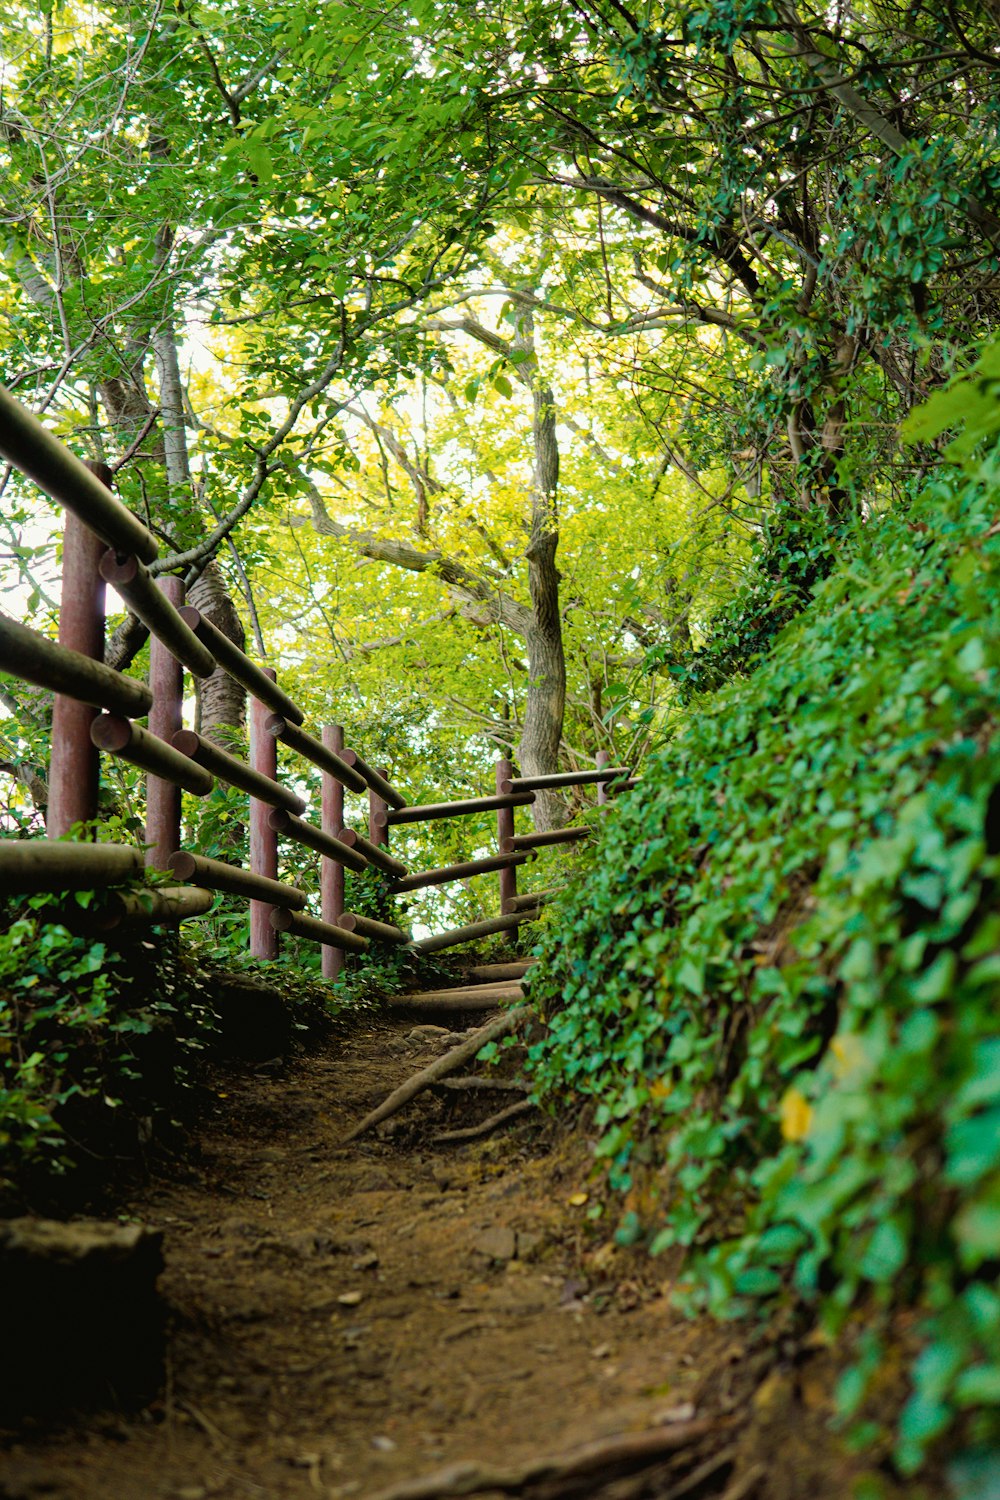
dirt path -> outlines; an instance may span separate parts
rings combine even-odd
[[[432,1128],[468,1122],[469,1096],[427,1099],[376,1135],[342,1149],[337,1142],[386,1092],[439,1053],[439,1045],[406,1025],[381,1025],[273,1075],[258,1070],[221,1086],[217,1109],[203,1127],[199,1170],[186,1182],[153,1185],[131,1208],[136,1217],[165,1229],[167,1268],[161,1285],[175,1313],[165,1398],[139,1417],[104,1417],[51,1433],[21,1434],[0,1461],[2,1500],[205,1500],[209,1497],[364,1497],[463,1459],[509,1465],[612,1435],[709,1421],[710,1431],[649,1471],[646,1479],[587,1480],[575,1493],[638,1500],[639,1495],[820,1500],[851,1493],[846,1472],[831,1473],[829,1445],[815,1441],[825,1418],[823,1391],[804,1398],[801,1375],[776,1377],[773,1347],[750,1355],[730,1330],[679,1321],[645,1263],[615,1248],[587,1221],[587,1145],[532,1117],[496,1137],[461,1147],[422,1146]]]

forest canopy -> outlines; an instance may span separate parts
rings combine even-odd
[[[82,451],[111,463],[119,491],[161,537],[162,570],[186,572],[192,603],[281,668],[298,692],[330,704],[396,757],[461,743],[473,781],[496,749],[516,751],[527,774],[592,761],[600,747],[634,761],[683,693],[741,669],[808,594],[853,524],[918,490],[934,452],[899,448],[898,424],[994,323],[998,117],[994,19],[988,6],[859,4],[824,10],[770,1],[670,7],[414,4],[230,5],[9,6],[1,27],[0,149],[5,179],[3,381]],[[54,528],[8,474],[2,511],[14,596],[40,621],[51,618]],[[241,731],[242,695],[220,674],[203,691],[199,719],[209,735]],[[108,657],[121,666],[141,650],[141,632],[124,619]],[[40,710],[4,689],[23,747]],[[548,798],[541,819],[563,816]]]

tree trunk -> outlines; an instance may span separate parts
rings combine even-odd
[[[173,318],[165,318],[153,340],[159,383],[160,419],[170,510],[190,507],[193,502],[181,379]],[[198,703],[198,732],[226,749],[240,748],[245,726],[246,691],[221,668],[200,684]],[[227,637],[241,649],[245,647],[245,632],[217,562],[212,561],[188,590],[188,599]]]
[[[244,688],[220,668],[199,685],[199,732],[224,748],[240,750],[245,724],[246,695]],[[212,561],[188,591],[188,601],[212,622],[226,637],[243,650],[245,643],[245,632],[217,564]]]
[[[555,406],[551,386],[536,378],[533,384],[533,459],[531,533],[527,554],[532,612],[526,635],[529,673],[523,728],[518,750],[522,775],[530,777],[557,772],[565,709],[566,672],[559,605],[559,575],[555,561],[558,542],[557,494],[559,467]],[[566,805],[557,793],[538,793],[533,811],[536,830],[543,831],[566,823]],[[518,342],[535,357],[530,312],[523,319]]]

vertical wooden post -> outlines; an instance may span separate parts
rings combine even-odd
[[[507,903],[517,895],[517,877],[516,866],[499,870],[499,883],[500,913],[504,914],[507,910]],[[498,847],[502,849],[503,841],[514,836],[515,828],[514,808],[509,807],[497,809],[497,827]],[[502,795],[501,782],[514,776],[513,762],[509,759],[499,759],[495,766],[497,795]]]
[[[75,822],[90,822],[97,817],[99,781],[99,752],[90,739],[90,729],[98,710],[57,693],[53,705],[46,832],[51,839],[63,836]],[[99,563],[106,546],[76,515],[67,512],[64,529],[62,584],[58,637],[60,644],[97,660],[104,660],[106,586],[99,574]],[[112,472],[105,464],[88,461],[87,467],[110,489]]]
[[[180,848],[181,814],[181,792],[179,786],[150,774],[146,780],[146,816],[145,839],[147,844],[146,863],[148,867],[164,870],[169,869],[169,857]],[[153,702],[148,718],[150,731],[168,742],[182,724],[183,668],[166,645],[151,635],[149,679]],[[179,608],[184,604],[185,589],[183,580],[173,576],[165,576],[157,580],[157,587],[173,605]]]
[[[384,799],[371,789],[369,789],[369,839],[372,843],[389,847],[389,832],[388,825],[382,826],[376,826],[376,816],[388,813],[389,805]],[[385,779],[389,779],[389,772],[383,768],[376,768]]]
[[[250,797],[250,866],[252,873],[276,880],[278,872],[277,833],[268,826],[269,806],[258,799]],[[252,768],[272,778],[277,775],[277,740],[264,728],[272,710],[254,697],[250,698],[249,760]],[[269,960],[276,959],[278,950],[278,934],[271,928],[269,919],[273,908],[270,903],[250,900],[250,950],[253,957]],[[272,681],[276,681],[276,672],[264,667],[264,672]]]
[[[320,863],[321,897],[321,915],[324,922],[336,925],[344,910],[344,866],[338,861],[322,856]],[[325,833],[335,836],[343,826],[344,806],[344,784],[325,770],[322,774],[321,793],[321,825]],[[336,979],[342,970],[345,955],[342,949],[324,943],[321,948],[322,977],[332,980]],[[341,725],[327,725],[322,728],[321,737],[323,746],[337,754],[344,750],[344,731]]]
[[[603,806],[609,803],[608,782],[597,782],[597,805]],[[610,754],[607,750],[597,751],[596,760],[596,766],[599,771],[609,764]]]

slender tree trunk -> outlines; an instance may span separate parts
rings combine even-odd
[[[532,612],[526,635],[529,677],[522,733],[518,753],[523,776],[545,775],[557,771],[565,708],[566,672],[559,604],[559,575],[555,561],[558,543],[557,499],[559,467],[555,404],[551,387],[536,377],[533,386],[533,459],[531,531],[527,554]],[[541,831],[564,824],[566,817],[565,803],[556,794],[540,793],[534,807],[535,828]],[[521,339],[534,358],[533,330],[529,313],[522,322]]]
[[[193,502],[182,387],[173,318],[164,319],[153,339],[159,384],[160,418],[170,509],[190,507]],[[229,749],[235,737],[242,737],[245,726],[246,696],[244,689],[221,668],[199,686],[199,733]],[[190,588],[187,597],[228,638],[242,649],[245,645],[245,632],[218,565],[213,560]]]

